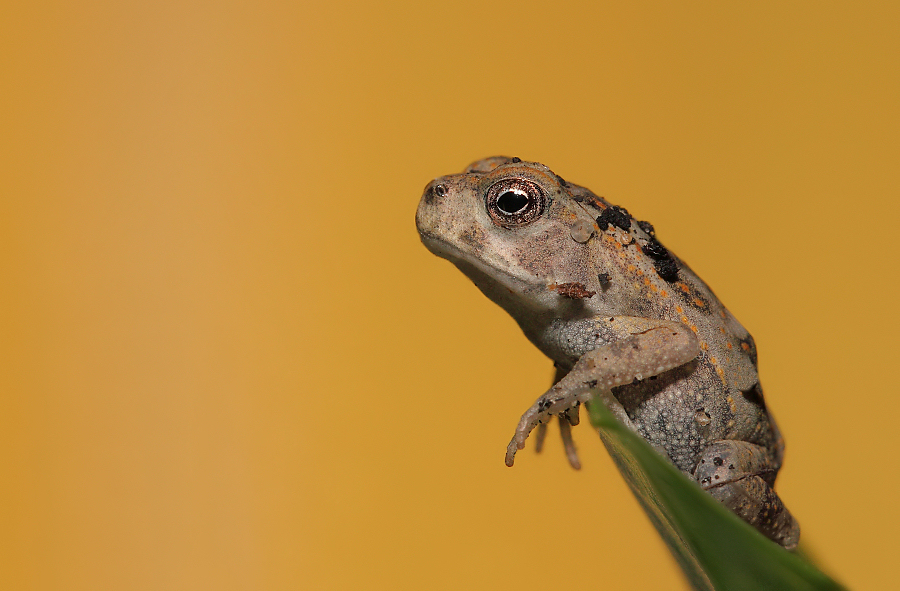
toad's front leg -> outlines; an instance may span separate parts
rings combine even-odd
[[[619,403],[614,398],[610,392],[612,388],[654,376],[689,362],[700,353],[699,342],[690,329],[681,324],[665,321],[650,321],[642,319],[631,326],[640,330],[622,338],[586,352],[576,362],[571,371],[536,401],[532,407],[522,416],[507,450],[506,465],[512,467],[517,450],[523,449],[526,440],[531,432],[537,425],[545,422],[553,415],[562,415],[582,402],[590,400],[593,394],[597,395],[624,424],[631,426],[630,421]],[[560,422],[567,421],[566,417],[560,416]],[[652,322],[654,326],[644,328]]]

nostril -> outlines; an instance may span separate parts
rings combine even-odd
[[[445,184],[437,184],[426,188],[426,190],[423,196],[423,202],[429,205],[433,204],[436,198],[444,197],[449,192]]]

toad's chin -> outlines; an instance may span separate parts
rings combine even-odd
[[[484,295],[508,311],[514,317],[519,316],[525,308],[531,313],[539,313],[551,310],[557,302],[558,296],[547,289],[547,281],[525,281],[519,278],[466,253],[455,245],[426,233],[420,233],[421,240],[428,250],[437,256],[445,259],[452,263],[475,284]]]

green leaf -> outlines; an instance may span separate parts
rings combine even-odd
[[[620,423],[602,402],[596,401],[588,405],[591,421],[628,484],[681,567],[692,586],[698,590],[756,591],[761,589],[784,590],[839,590],[843,588],[799,555],[788,551],[766,538],[719,503],[657,452],[642,438]]]

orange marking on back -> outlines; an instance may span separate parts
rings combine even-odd
[[[733,349],[733,347],[731,343],[727,343],[726,346],[729,349]]]
[[[745,351],[749,351],[750,349],[750,347],[748,343],[744,342],[741,343],[741,348]]]
[[[677,307],[676,305],[676,312],[680,314],[683,314],[684,310],[683,309],[679,304]]]
[[[701,350],[706,351],[708,350],[708,345],[705,341],[701,341],[700,344],[700,346]]]
[[[706,306],[706,302],[705,302],[699,298],[694,297],[693,301],[694,305],[695,305],[700,308],[705,308]]]

